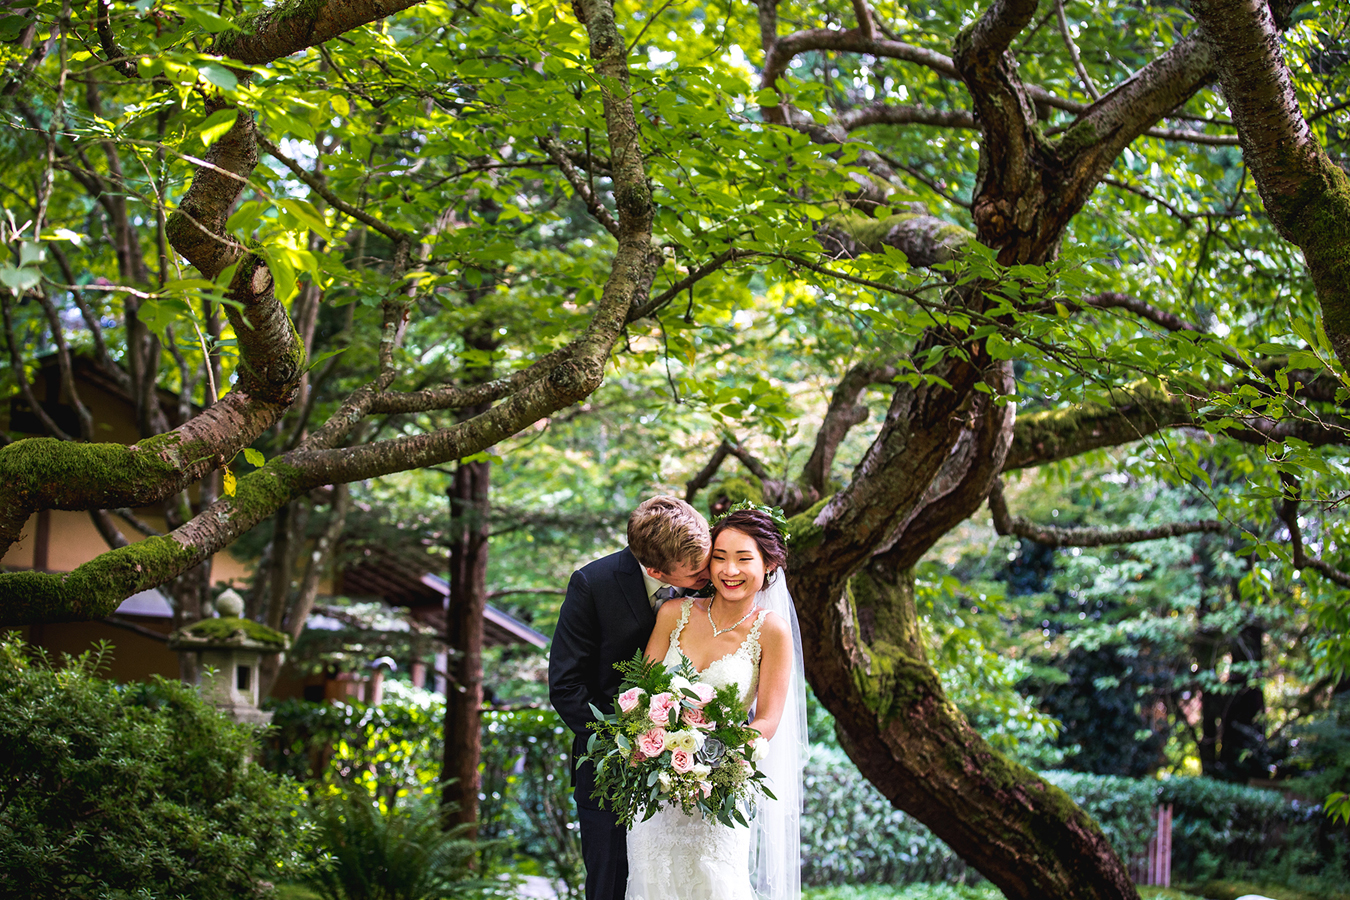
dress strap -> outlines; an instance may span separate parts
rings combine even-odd
[[[743,645],[748,649],[752,661],[757,665],[761,654],[761,647],[759,640],[762,625],[770,610],[762,609],[756,619]]]
[[[681,614],[676,626],[671,634],[670,641],[670,646],[683,654],[679,639],[688,621],[693,604],[693,598],[685,598],[682,603]]]

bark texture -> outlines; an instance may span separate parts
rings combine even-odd
[[[449,494],[451,510],[450,543],[450,591],[446,613],[446,643],[451,654],[446,689],[444,759],[441,773],[442,801],[450,822],[467,825],[470,833],[476,833],[481,747],[481,711],[484,698],[483,675],[483,617],[486,606],[489,522],[490,462],[461,463],[457,468]]]
[[[1314,136],[1298,104],[1290,72],[1281,49],[1281,26],[1266,0],[1197,0],[1192,10],[1205,36],[1217,48],[1217,72],[1249,166],[1265,208],[1283,237],[1301,248],[1321,304],[1326,335],[1342,364],[1350,368],[1350,178],[1327,155]]]

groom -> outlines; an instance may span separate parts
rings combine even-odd
[[[595,719],[589,704],[610,712],[621,680],[613,664],[629,659],[645,647],[655,624],[655,610],[664,600],[703,588],[708,583],[709,531],[705,518],[685,501],[663,496],[646,500],[631,514],[627,528],[628,547],[574,571],[561,609],[550,653],[549,679],[551,703],[574,734],[572,760],[584,753],[589,735],[587,724]],[[594,775],[591,765],[575,766],[572,775],[586,867],[586,900],[623,900],[628,872],[625,829],[593,799]]]

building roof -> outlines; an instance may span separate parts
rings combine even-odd
[[[341,592],[350,596],[377,596],[394,606],[405,606],[413,610],[419,620],[434,624],[442,631],[449,600],[449,581],[429,571],[436,560],[426,554],[401,553],[379,546],[362,547],[360,560],[344,568],[341,577]],[[490,604],[484,610],[484,642],[485,646],[504,645],[528,645],[543,648],[549,645],[548,637]]]

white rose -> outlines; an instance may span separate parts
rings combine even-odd
[[[661,792],[668,793],[672,790],[672,781],[669,775],[663,771],[658,775],[658,782]]]
[[[693,686],[691,682],[682,676],[677,675],[672,677],[670,688],[671,693],[676,695],[683,699],[682,691],[687,690],[692,690]]]
[[[701,736],[690,730],[671,731],[667,732],[665,736],[665,750],[684,750],[692,752],[698,749],[700,745],[699,739]]]
[[[711,767],[703,764],[696,764],[691,771],[701,779],[710,774],[711,772]]]
[[[750,741],[750,746],[752,750],[752,760],[756,763],[763,761],[768,756],[769,747],[769,743],[767,739],[760,737]]]

